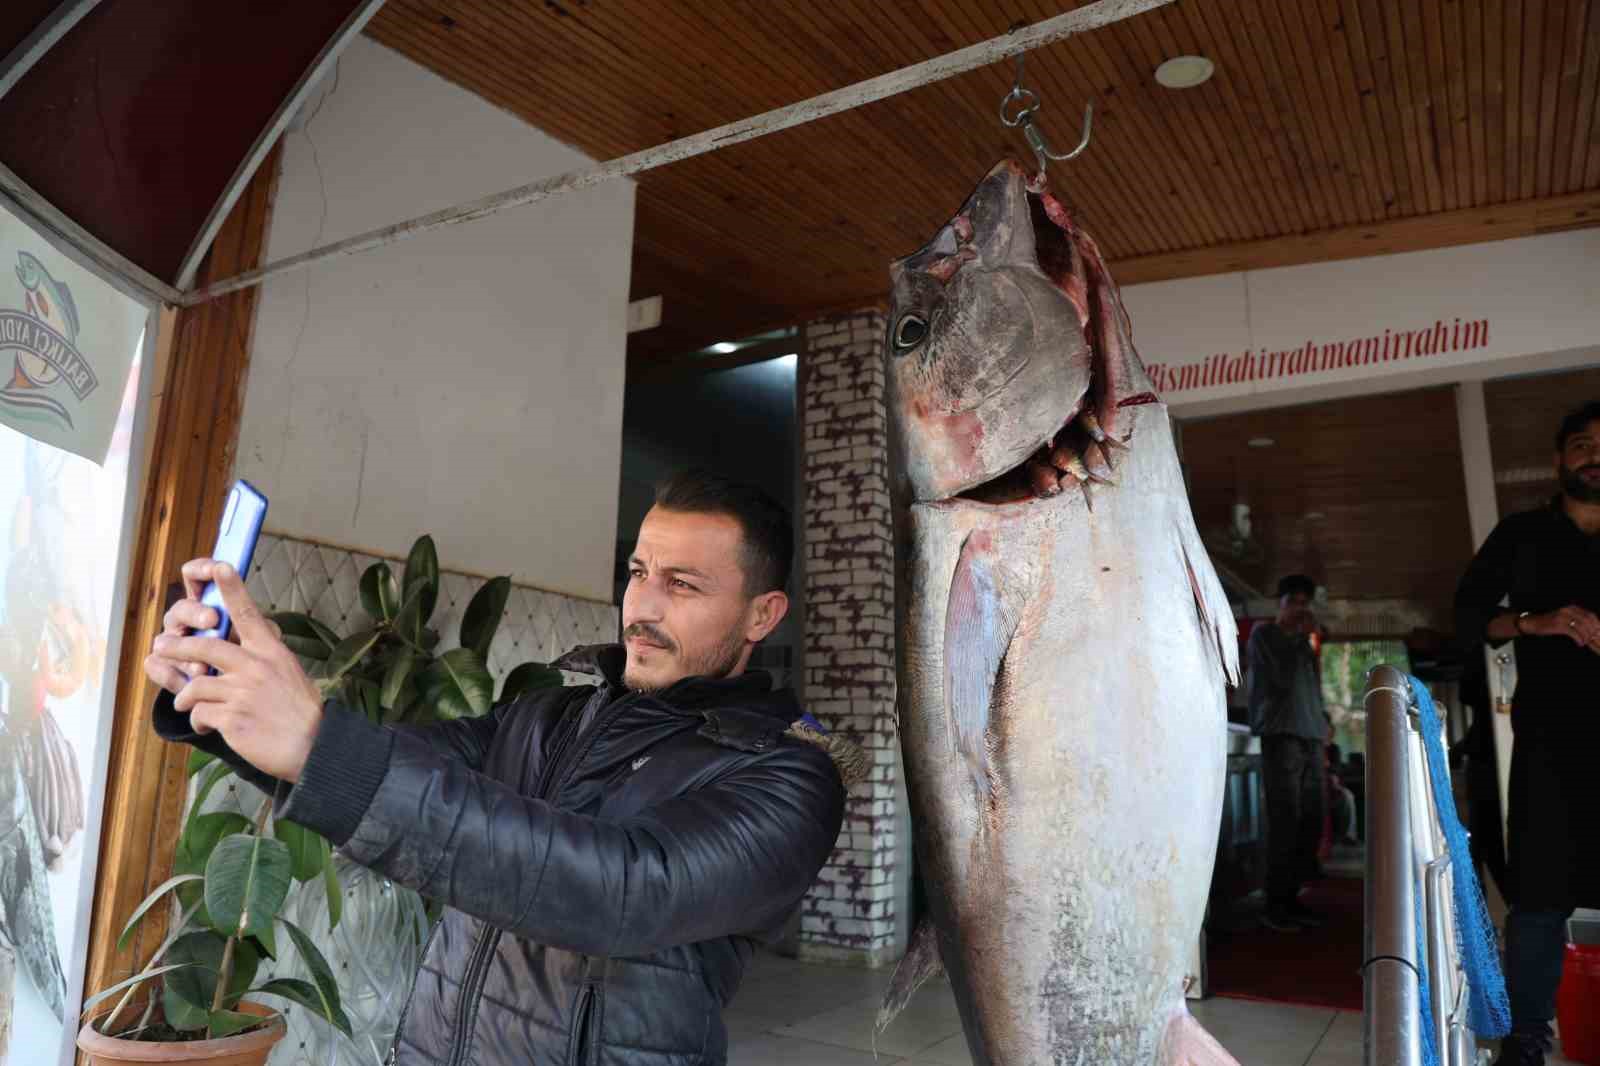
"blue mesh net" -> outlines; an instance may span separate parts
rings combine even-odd
[[[1469,985],[1468,1028],[1484,1039],[1503,1036],[1510,1031],[1510,1010],[1498,954],[1496,932],[1487,909],[1478,876],[1469,852],[1468,835],[1459,820],[1451,793],[1440,723],[1430,692],[1420,680],[1407,675],[1419,715],[1434,804],[1451,860],[1454,916],[1458,956]],[[1420,908],[1424,893],[1420,883],[1416,895],[1419,907],[1417,924],[1424,1061],[1430,1066],[1437,1066],[1439,1059],[1430,1018],[1429,977],[1426,966],[1425,931]]]

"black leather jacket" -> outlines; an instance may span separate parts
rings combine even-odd
[[[756,943],[776,939],[835,845],[846,797],[840,771],[821,747],[786,732],[802,713],[789,689],[773,691],[764,672],[727,680],[688,679],[654,696],[627,692],[620,683],[622,648],[588,649],[603,679],[599,686],[544,689],[482,717],[423,727],[377,727],[364,716],[330,705],[300,780],[280,800],[279,815],[328,835],[347,857],[448,906],[429,941],[391,1058],[401,1066],[495,1066],[512,1063],[696,1066],[725,1063],[727,1039],[720,1011],[732,999]],[[155,710],[157,732],[224,757],[269,791],[278,783],[240,760],[215,734],[195,735],[164,693]],[[577,727],[591,701],[594,715],[581,735]]]

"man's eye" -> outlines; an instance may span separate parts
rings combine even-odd
[[[687,590],[694,591],[694,586],[680,578],[681,579],[674,579],[672,583],[675,587],[683,588]]]

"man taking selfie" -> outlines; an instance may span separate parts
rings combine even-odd
[[[556,665],[599,675],[598,685],[536,690],[479,718],[415,727],[384,727],[322,698],[231,568],[199,559],[183,567],[188,598],[172,607],[144,669],[163,690],[153,714],[157,732],[222,757],[276,798],[278,815],[324,834],[348,857],[447,906],[427,949],[390,1058],[399,1066],[452,1063],[725,1063],[728,1043],[720,1011],[733,997],[757,944],[776,940],[833,848],[842,822],[846,783],[866,775],[861,749],[814,728],[789,689],[772,690],[769,674],[745,671],[753,650],[785,617],[793,542],[789,514],[762,492],[693,472],[663,486],[639,533],[622,608],[623,644],[581,650]],[[214,579],[223,593],[239,644],[190,636],[217,622],[199,592]]]

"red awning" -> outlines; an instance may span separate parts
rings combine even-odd
[[[58,234],[70,228],[54,212],[164,285],[184,288],[234,200],[316,78],[375,11],[382,0],[101,0],[8,0],[0,6],[0,54],[26,63],[28,39],[88,9],[6,92],[6,66],[0,69],[0,195]]]

